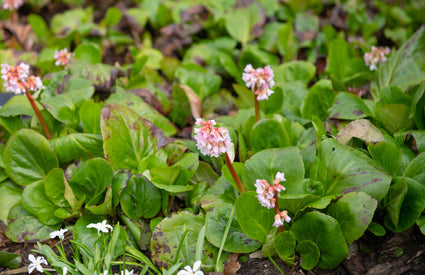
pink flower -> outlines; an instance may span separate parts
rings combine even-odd
[[[368,68],[372,71],[377,69],[377,65],[384,63],[387,59],[386,55],[390,54],[390,50],[388,47],[382,48],[384,47],[378,48],[372,45],[371,52],[364,53],[364,60],[366,65],[370,67]]]
[[[55,64],[57,66],[63,65],[64,66],[68,64],[71,57],[73,57],[74,54],[70,52],[65,48],[59,51],[55,51],[54,57],[56,61]]]
[[[278,184],[282,181],[287,181],[284,177],[284,173],[278,172],[275,177],[272,187],[266,180],[262,179],[257,179],[255,185],[257,194],[257,198],[258,198],[261,205],[268,208],[269,209],[271,209],[275,207],[275,202],[278,197],[280,197],[280,192],[286,190],[285,187],[280,184]]]
[[[283,226],[283,222],[286,221],[288,224],[291,220],[291,218],[287,215],[287,211],[285,210],[282,211],[275,215],[275,220],[273,224],[273,226],[278,227]]]
[[[245,82],[247,87],[251,89],[257,97],[257,100],[267,100],[270,95],[274,93],[271,89],[275,83],[273,79],[274,75],[273,71],[269,65],[263,68],[254,69],[250,63],[245,68],[242,78]]]
[[[1,64],[2,69],[1,70],[2,77],[1,78],[5,81],[4,86],[6,89],[6,91],[13,92],[16,94],[20,94],[25,93],[26,90],[33,91],[38,91],[44,88],[41,79],[32,75],[29,75],[29,65],[22,63],[15,67],[5,64]]]
[[[21,6],[23,5],[23,0],[3,0],[3,6],[2,4],[3,9],[6,9],[10,10],[17,9]]]
[[[194,132],[195,134],[194,138],[197,142],[196,144],[201,153],[208,156],[217,157],[221,154],[231,151],[233,146],[227,129],[223,127],[214,127],[216,123],[214,120],[206,121],[201,119],[197,119],[196,124],[199,128],[195,128]]]

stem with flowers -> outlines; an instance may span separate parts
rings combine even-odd
[[[230,159],[227,153],[228,152],[224,153],[224,156],[226,164],[240,192],[241,193],[245,192],[245,189],[239,177],[236,172],[231,160]]]
[[[33,109],[39,120],[44,132],[47,139],[52,139],[52,136],[48,128],[46,123],[39,110],[32,96],[28,91],[29,90],[25,89],[25,93]]]

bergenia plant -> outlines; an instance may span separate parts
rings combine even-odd
[[[365,63],[369,68],[372,71],[376,70],[378,65],[379,65],[387,61],[387,57],[386,56],[390,54],[390,49],[387,47],[378,47],[372,46],[371,51],[364,54],[364,59]]]
[[[265,68],[260,68],[254,69],[252,65],[248,64],[245,68],[242,78],[245,82],[247,87],[251,89],[254,93],[255,109],[255,113],[256,121],[259,121],[260,119],[259,101],[268,100],[270,96],[275,92],[271,90],[275,83],[273,79],[274,75],[273,71],[268,64]]]
[[[284,186],[279,183],[286,180],[284,174],[285,173],[277,172],[274,180],[271,186],[266,180],[262,179],[257,179],[255,185],[258,199],[261,205],[269,209],[275,208],[275,220],[273,226],[279,228],[279,232],[284,232],[283,221],[285,221],[288,223],[292,220],[287,214],[287,210],[280,211],[278,203],[278,199],[280,196],[280,192],[286,190]]]
[[[224,127],[214,127],[216,124],[215,120],[205,121],[201,119],[197,119],[196,124],[197,128],[194,129],[194,138],[196,141],[197,148],[199,149],[202,154],[213,157],[218,157],[222,154],[224,154],[224,158],[227,166],[241,193],[245,191],[244,187],[236,172],[228,153],[229,152],[234,150],[234,146],[229,135],[228,130]]]
[[[44,132],[47,139],[51,139],[52,137],[50,132],[45,121],[38,108],[30,92],[38,92],[45,88],[40,78],[29,74],[29,65],[21,63],[16,67],[5,64],[1,64],[2,70],[1,68],[2,79],[5,81],[4,86],[7,91],[15,93],[17,95],[25,93],[33,109],[39,120]]]

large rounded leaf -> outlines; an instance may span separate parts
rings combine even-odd
[[[319,212],[315,211],[308,213],[293,223],[291,230],[295,235],[298,242],[306,240],[311,240],[318,245],[320,252],[320,258],[318,263],[318,267],[324,269],[330,269],[335,267],[343,261],[348,254],[348,250],[340,225],[334,218]]]
[[[226,251],[238,253],[248,253],[256,250],[261,247],[261,243],[257,241],[253,240],[248,237],[243,233],[237,220],[230,216],[235,214],[232,213],[233,204],[222,204],[215,207],[212,211],[207,212],[206,219],[206,237],[209,242],[217,247],[220,247],[225,231],[228,221],[232,218],[231,225],[229,231],[225,237],[226,239],[223,249]]]
[[[317,245],[312,241],[308,240],[300,241],[296,248],[296,252],[300,254],[300,263],[301,267],[307,270],[310,270],[315,267],[319,260],[320,256],[320,251]]]
[[[388,191],[392,177],[386,172],[382,170],[376,162],[361,152],[352,148],[342,145],[337,144],[333,139],[327,139],[323,141],[318,149],[318,154],[311,168],[311,179],[319,181],[323,183],[326,195],[338,195],[355,191],[362,191],[378,200],[382,199]]]
[[[173,262],[183,261],[188,258],[194,260],[197,241],[199,233],[204,224],[204,218],[200,216],[196,216],[187,212],[180,212],[182,213],[174,214],[172,217],[163,219],[156,227],[152,235],[150,247],[152,254],[152,260],[158,268],[169,268],[172,264],[167,259],[171,260]],[[202,264],[206,266],[214,266],[218,252],[218,248],[215,247],[208,242],[204,242],[202,253]],[[189,252],[189,255],[183,254],[180,250]],[[221,256],[225,259],[227,255],[223,252]]]
[[[248,191],[241,194],[236,201],[235,210],[237,219],[244,233],[249,237],[260,242],[264,242],[266,238],[273,226],[274,216],[274,211],[265,207],[261,206],[260,202],[259,202],[255,192]]]
[[[275,178],[277,172],[284,172],[286,180],[287,181],[280,183],[285,186],[286,190],[283,194],[293,194],[300,193],[302,190],[304,174],[304,165],[298,148],[294,147],[289,147],[285,148],[280,148],[264,150],[256,154],[247,161],[246,161],[242,176],[242,180],[247,190],[255,190],[255,185],[256,179],[265,179],[271,184]]]
[[[111,166],[103,159],[99,158],[94,158],[96,159],[91,159],[85,162],[73,172],[72,176],[69,180],[69,184],[72,190],[75,195],[79,200],[83,200],[89,205],[94,205],[100,202],[102,198],[103,193],[106,189],[111,183],[113,176],[113,170]]]
[[[141,217],[148,219],[154,217],[159,211],[161,207],[161,194],[160,190],[153,185],[150,181],[143,176],[132,176],[128,182],[124,190],[122,191],[120,200],[124,213],[132,219],[137,220]]]
[[[156,152],[158,148],[165,146],[167,142],[165,137],[161,130],[148,121],[142,118],[135,112],[124,106],[116,104],[111,104],[102,108],[101,123],[101,130],[104,143],[104,149],[105,157],[115,170],[122,169],[132,169],[136,170],[142,166],[142,160],[146,157]]]
[[[364,232],[368,227],[373,217],[377,205],[377,201],[366,194],[362,192],[355,193],[354,191],[345,195],[336,202],[330,205],[328,209],[327,214],[335,218],[340,224],[347,243],[351,243],[361,237]]]
[[[6,173],[14,182],[20,185],[28,185],[32,183],[43,179],[51,169],[59,167],[58,161],[56,156],[47,139],[35,131],[27,129],[23,129],[11,136],[4,150],[3,159]]]
[[[10,208],[14,205],[20,200],[23,189],[9,180],[0,183],[0,220],[4,222],[7,226],[7,218]]]
[[[55,210],[58,208],[55,204],[51,202],[45,193],[44,185],[44,181],[40,181],[31,184],[26,187],[22,195],[22,204],[26,211],[38,218],[38,220],[44,224],[49,225],[53,225],[58,223],[62,220],[54,215]]]
[[[56,154],[61,163],[63,163],[78,159],[82,159],[85,160],[94,157],[103,157],[103,143],[102,138],[100,135],[81,133],[75,133],[68,135],[64,136],[50,140],[50,143]]]
[[[256,123],[253,127],[251,131],[250,140],[253,151],[257,152],[265,149],[272,148],[286,147],[290,145],[290,141],[289,136],[287,132],[283,126],[278,121],[271,119],[262,119]]]

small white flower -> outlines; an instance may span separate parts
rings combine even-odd
[[[59,237],[62,241],[64,238],[64,233],[65,233],[69,230],[67,229],[63,229],[61,228],[60,230],[56,231],[50,233],[50,238],[53,239],[57,237]]]
[[[201,261],[196,261],[193,266],[193,270],[188,264],[184,269],[186,270],[181,270],[176,274],[179,275],[204,275],[204,273],[200,270],[199,269],[201,265]]]
[[[120,274],[121,275],[134,275],[133,270],[129,271],[126,269],[124,270],[126,271],[121,271]],[[116,273],[115,275],[120,275],[118,274]]]
[[[105,223],[108,221],[104,220],[100,223],[98,223],[94,224],[94,223],[87,225],[87,228],[96,228],[98,231],[99,236],[101,231],[105,233],[109,233],[108,228],[111,230],[112,233],[113,227],[110,225]]]
[[[102,273],[98,275],[108,275],[108,270],[106,270]]]
[[[63,275],[66,275],[67,273],[67,267],[63,267]]]
[[[275,175],[275,179],[277,179],[281,181],[279,182],[286,181],[285,176],[283,172],[277,172],[276,177]]]
[[[31,254],[28,257],[28,258],[31,263],[28,267],[28,274],[33,273],[31,272],[35,269],[40,272],[43,273],[43,268],[41,265],[41,264],[48,265],[48,264],[44,257],[40,256],[36,258]]]

